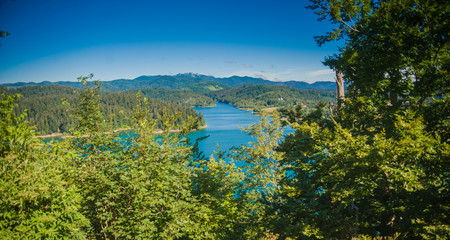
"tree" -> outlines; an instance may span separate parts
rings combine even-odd
[[[278,149],[286,154],[282,162],[291,174],[283,179],[281,196],[284,202],[273,211],[280,216],[280,222],[284,223],[278,231],[283,237],[344,238],[372,238],[445,239],[450,232],[450,228],[447,222],[449,205],[445,197],[449,193],[448,174],[449,147],[447,140],[440,137],[448,122],[442,121],[449,116],[444,111],[448,105],[448,86],[442,85],[448,81],[448,43],[443,29],[447,28],[449,7],[443,1],[319,1],[313,1],[313,7],[322,19],[328,19],[340,26],[318,40],[324,42],[337,39],[346,39],[345,45],[339,53],[327,59],[326,64],[341,66],[346,80],[350,83],[349,90],[345,104],[333,118],[299,117],[298,111],[288,114],[289,118],[295,120],[292,124],[296,132],[286,138]],[[429,110],[441,119],[424,122],[424,110]],[[432,97],[441,97],[442,101],[433,101]]]
[[[78,154],[71,160],[77,170],[71,177],[78,187],[84,199],[82,212],[91,223],[87,230],[89,238],[140,238],[173,239],[177,238],[206,239],[213,238],[210,232],[210,226],[201,224],[207,221],[209,211],[192,195],[191,180],[191,170],[188,165],[192,151],[191,147],[185,144],[181,134],[173,134],[169,131],[175,127],[175,120],[180,116],[163,113],[163,132],[161,136],[154,134],[156,122],[150,113],[146,98],[138,96],[137,105],[133,115],[133,133],[125,138],[119,136],[117,132],[107,132],[99,131],[102,121],[100,117],[96,118],[96,122],[84,124],[87,119],[100,115],[99,109],[94,106],[98,104],[98,88],[86,86],[79,94],[81,99],[77,108],[77,114],[82,123],[78,125],[90,134],[71,139],[67,145]],[[195,126],[195,123],[185,123],[186,127]],[[183,129],[180,133],[186,133],[188,129]],[[88,102],[92,106],[85,106]]]
[[[450,11],[447,1],[412,0],[392,1],[378,1],[374,0],[356,1],[313,0],[310,8],[314,9],[320,20],[327,20],[339,26],[325,35],[317,38],[319,45],[331,40],[345,39],[345,46],[341,48],[339,53],[326,59],[325,65],[343,70],[345,80],[349,83],[349,94],[354,97],[366,97],[375,104],[380,111],[387,114],[395,114],[395,111],[402,111],[407,108],[426,112],[428,100],[445,97],[449,92],[450,85],[448,80],[450,61],[448,34]]]
[[[100,89],[100,85],[99,80],[93,81],[90,86],[87,80],[92,78],[94,74],[90,74],[88,77],[81,76],[78,78],[84,86],[84,90],[78,91],[78,100],[74,111],[78,119],[77,128],[82,134],[87,133],[99,132],[104,129],[102,129],[103,118],[102,114],[100,110],[100,98],[99,93]]]
[[[281,203],[277,197],[280,190],[280,182],[284,173],[279,161],[283,154],[274,150],[278,145],[283,133],[279,116],[275,113],[271,121],[261,113],[261,121],[245,128],[247,134],[255,137],[255,141],[230,149],[230,153],[223,152],[219,148],[216,153],[217,157],[194,162],[200,166],[196,168],[194,180],[194,192],[201,202],[210,209],[209,224],[213,225],[213,231],[216,239],[229,239],[233,238],[246,239],[265,239],[265,237],[272,236],[270,224],[272,218],[277,218],[267,213],[268,209]],[[237,168],[237,164],[242,165]]]
[[[315,123],[294,123],[295,135],[288,136],[280,146],[279,150],[285,153],[285,157],[282,161],[288,168],[289,176],[284,178],[282,192],[284,203],[276,210],[286,226],[278,231],[285,236],[295,237],[297,235],[331,238],[370,237],[382,236],[431,239],[435,237],[443,239],[448,235],[450,228],[446,223],[447,215],[443,214],[448,208],[448,203],[445,197],[450,189],[445,179],[448,174],[449,145],[430,135],[426,132],[420,118],[413,114],[409,114],[405,117],[397,115],[395,130],[395,136],[390,137],[383,131],[366,134],[352,133],[352,129],[347,129],[336,123],[331,127],[322,127]]]
[[[1,133],[0,150],[0,160],[1,164],[0,175],[0,237],[7,239],[24,239],[43,238],[50,239],[73,238],[85,238],[86,234],[83,230],[89,223],[80,211],[82,199],[78,188],[67,177],[67,173],[73,170],[67,162],[65,157],[72,155],[72,151],[62,150],[62,144],[43,145],[35,138],[33,129],[24,121],[25,113],[16,117],[14,111],[14,103],[19,95],[9,96],[3,92],[0,103],[0,129]]]
[[[338,24],[336,28],[328,32],[324,35],[316,36],[315,39],[318,45],[321,46],[327,42],[332,41],[346,40],[351,36],[360,32],[361,23],[366,16],[370,15],[375,2],[371,0],[353,1],[355,0],[346,0],[342,1],[338,0],[310,0],[311,4],[307,8],[314,10],[317,15],[319,15],[319,21],[327,20],[334,24]],[[345,100],[344,77],[344,67],[339,55],[336,55],[328,58],[323,63],[333,69],[336,73],[336,79],[337,88],[336,88],[338,107],[340,108]]]

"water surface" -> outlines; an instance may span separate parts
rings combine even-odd
[[[254,140],[253,137],[249,136],[243,131],[238,128],[241,127],[246,127],[251,124],[256,123],[260,120],[259,116],[252,114],[251,112],[239,109],[231,105],[221,103],[217,103],[215,107],[201,108],[194,108],[197,112],[202,113],[207,124],[207,128],[199,131],[193,132],[188,135],[189,138],[194,139],[205,136],[209,136],[208,138],[200,142],[199,149],[204,152],[204,153],[207,158],[217,150],[217,145],[219,145],[221,150],[224,151],[234,146],[238,146],[242,144],[246,144],[250,141]]]

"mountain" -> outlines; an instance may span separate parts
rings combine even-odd
[[[102,90],[109,91],[122,91],[146,88],[162,88],[171,89],[190,90],[196,92],[205,92],[218,90],[250,84],[278,86],[286,86],[301,89],[317,89],[330,90],[336,88],[336,82],[316,82],[311,84],[304,82],[295,81],[279,82],[266,80],[259,78],[235,76],[224,78],[218,78],[211,76],[193,73],[183,73],[185,74],[169,75],[140,76],[134,79],[120,79],[109,81],[102,81]],[[50,82],[46,81],[44,82],[36,83],[32,82],[24,83],[25,82],[1,84],[7,88],[12,88],[30,85],[38,85],[42,86],[53,85],[60,85],[78,88],[82,87],[81,83],[77,82],[59,81],[61,82]]]

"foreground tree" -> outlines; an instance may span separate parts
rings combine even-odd
[[[87,230],[91,238],[113,239],[122,238],[141,238],[173,239],[177,238],[204,239],[212,238],[208,230],[210,226],[201,223],[207,222],[208,212],[192,195],[191,178],[191,169],[187,166],[192,152],[191,147],[185,144],[180,134],[173,134],[169,131],[175,128],[174,123],[178,116],[164,116],[162,137],[155,135],[155,120],[150,117],[150,112],[146,105],[147,101],[138,96],[138,105],[135,107],[133,133],[124,139],[119,137],[119,133],[99,131],[108,127],[103,127],[103,121],[98,108],[98,88],[95,81],[91,87],[86,81],[82,81],[85,85],[84,90],[80,91],[79,107],[76,112],[80,128],[79,137],[70,140],[70,147],[78,152],[73,162],[78,171],[73,175],[74,180],[80,188],[85,201],[83,205],[83,214],[90,220],[91,224]],[[195,122],[190,124],[186,123],[182,133],[189,132],[189,127],[196,126]]]
[[[345,46],[341,48],[339,53],[326,59],[325,64],[333,68],[341,69],[349,86],[348,94],[352,97],[365,97],[375,105],[381,114],[395,114],[406,109],[418,110],[421,114],[426,113],[437,114],[430,118],[437,118],[448,123],[448,119],[435,111],[430,111],[430,100],[448,98],[449,90],[450,45],[448,38],[450,11],[447,1],[414,0],[388,1],[369,0],[357,1],[313,0],[310,7],[320,16],[319,20],[328,20],[338,27],[325,35],[317,38],[319,45],[329,41],[345,39]],[[434,129],[434,122],[425,122],[429,129]],[[445,142],[448,137],[448,132],[443,135]],[[433,108],[447,108],[434,105]]]
[[[447,1],[406,0],[398,1],[354,1],[312,0],[312,7],[322,20],[327,19],[338,25],[336,29],[318,39],[320,44],[330,40],[345,39],[345,45],[338,54],[327,59],[325,63],[331,66],[338,66],[344,73],[344,77],[350,86],[345,104],[332,119],[303,116],[291,111],[288,116],[297,133],[287,137],[278,149],[286,154],[282,162],[288,169],[289,175],[284,178],[282,192],[283,203],[274,209],[274,213],[280,216],[278,232],[286,237],[299,238],[336,238],[340,239],[363,238],[445,239],[450,233],[448,222],[449,167],[448,122],[448,82],[449,46],[447,36],[449,9]]]
[[[320,127],[317,123],[293,124],[297,134],[288,136],[280,148],[287,156],[282,162],[289,166],[292,175],[284,180],[283,195],[287,204],[280,207],[279,212],[290,222],[289,233],[329,238],[344,238],[368,236],[394,236],[398,234],[404,238],[438,238],[445,239],[450,230],[446,222],[449,217],[446,213],[449,207],[446,198],[450,191],[447,180],[450,151],[449,146],[425,132],[422,122],[412,114],[406,117],[396,116],[395,137],[388,137],[384,131],[368,135],[352,134],[351,129],[346,129],[336,122],[333,128]]]
[[[117,133],[110,131],[99,110],[98,86],[96,82],[90,85],[81,78],[86,87],[79,92],[79,105],[74,112],[78,120],[78,129],[73,130],[77,136],[46,144],[33,137],[33,130],[23,120],[24,116],[16,117],[13,109],[16,96],[2,95],[0,109],[1,122],[0,160],[2,167],[0,173],[0,237],[7,239],[33,239],[38,238],[59,239],[63,238],[98,239],[136,238],[141,239],[212,239],[216,236],[210,229],[211,210],[202,204],[192,193],[192,170],[188,163],[191,159],[192,149],[181,136],[197,125],[198,118],[185,123],[180,134],[174,134],[169,131],[175,128],[174,122],[178,116],[163,116],[163,133],[159,136],[154,134],[155,120],[151,116],[145,100],[140,98],[134,114],[135,132],[123,139]]]
[[[39,140],[33,137],[34,133],[33,129],[24,121],[24,114],[16,117],[13,108],[18,96],[8,96],[3,93],[0,100],[0,160],[1,164],[0,175],[0,238],[7,239],[30,239],[43,238],[50,239],[73,238],[81,239],[86,237],[84,227],[88,226],[89,222],[81,213],[82,196],[79,194],[79,190],[66,175],[75,169],[66,163],[67,157],[75,153],[63,148],[62,144],[43,145]]]

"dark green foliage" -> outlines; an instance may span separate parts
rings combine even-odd
[[[10,35],[10,33],[6,31],[0,31],[0,38],[5,37]]]
[[[450,109],[450,95],[446,94],[443,98],[433,101],[428,105],[424,108],[423,113],[424,119],[427,125],[427,130],[431,132],[435,132],[439,134],[443,140],[448,142],[450,139],[450,119],[449,115]]]
[[[44,87],[37,86],[29,87],[25,87],[14,89],[9,89],[7,93],[14,94],[21,94],[23,97],[17,101],[18,106],[14,109],[17,115],[26,110],[27,114],[26,120],[30,122],[30,124],[36,127],[38,132],[42,134],[58,132],[67,132],[72,127],[74,122],[73,120],[66,111],[67,107],[62,105],[63,99],[64,98],[69,102],[74,102],[74,91],[75,89],[67,87],[53,85]]]
[[[449,173],[448,162],[450,151],[448,144],[444,144],[424,131],[422,122],[413,115],[396,116],[394,130],[368,128],[364,134],[351,128],[344,128],[338,123],[331,127],[322,127],[315,123],[293,123],[296,133],[287,137],[279,149],[287,155],[282,162],[292,174],[284,180],[282,195],[286,203],[279,209],[286,228],[278,231],[283,232],[302,232],[309,236],[332,238],[344,238],[368,236],[375,237],[379,232],[381,236],[393,236],[397,234],[404,238],[429,238],[436,237],[444,239],[449,231],[446,221],[448,209],[448,203],[445,197],[449,192],[448,182],[444,180]],[[284,236],[296,237],[288,234]]]
[[[435,108],[445,109],[445,101],[437,101],[430,105],[430,101],[443,98],[449,93],[450,45],[448,34],[450,14],[450,9],[447,1],[413,0],[391,1],[377,1],[373,0],[357,1],[338,1],[312,0],[312,7],[321,18],[329,20],[339,26],[328,34],[319,38],[319,44],[342,38],[346,39],[344,47],[340,48],[339,53],[327,58],[324,64],[342,71],[345,79],[349,84],[347,96],[363,98],[377,108],[378,113],[382,115],[390,115],[399,114],[407,109],[418,111],[423,117],[431,112],[436,119],[425,123],[429,129],[436,128],[429,124],[440,124],[448,118],[428,108]],[[448,131],[445,127],[439,131],[445,142],[448,138]]]
[[[189,90],[175,90],[160,88],[147,88],[138,90],[145,96],[152,98],[159,99],[181,105],[189,106],[194,107],[205,107],[212,106],[215,104],[214,100],[202,94],[196,93]],[[138,92],[135,90],[131,90],[130,93]]]
[[[39,134],[46,134],[59,132],[62,133],[68,132],[74,127],[75,121],[73,117],[74,112],[67,111],[68,107],[61,104],[63,100],[70,105],[76,104],[76,92],[80,90],[67,87],[55,85],[43,86],[27,86],[8,90],[9,93],[14,94],[19,93],[25,97],[19,99],[17,108],[15,108],[16,114],[27,110],[27,115],[26,120],[36,127]],[[124,126],[129,126],[132,124],[130,117],[132,112],[132,108],[136,105],[136,93],[132,92],[122,92],[112,93],[99,91],[99,107],[102,114],[102,119],[111,123],[114,128],[120,128]],[[175,122],[179,125],[190,116],[195,117],[199,115],[192,109],[156,99],[148,99],[148,106],[151,110],[151,115],[156,119],[160,119],[164,110],[170,113],[180,112],[182,116]],[[185,98],[188,103],[189,98],[195,97],[198,104],[200,101],[213,102],[209,98],[192,95],[191,92],[168,90],[147,90],[149,95],[153,95],[175,101],[183,101]],[[161,121],[157,121],[157,129],[162,127]],[[92,107],[90,103],[85,103],[84,107]],[[86,124],[94,123],[95,121],[86,120]],[[204,121],[202,118],[200,125],[204,125]],[[100,115],[95,118],[100,119]]]
[[[317,40],[319,45],[329,41],[345,38],[346,42],[340,53],[327,59],[325,65],[344,71],[346,81],[351,82],[348,94],[343,106],[335,111],[333,118],[324,118],[318,110],[305,115],[300,109],[284,112],[296,132],[286,137],[278,149],[286,155],[281,162],[289,174],[283,179],[280,194],[281,204],[270,209],[270,216],[277,216],[272,223],[273,232],[295,239],[314,238],[337,239],[447,239],[450,233],[448,222],[449,203],[447,198],[450,191],[448,178],[450,153],[448,142],[448,41],[447,36],[449,7],[446,1],[426,1],[413,0],[391,1],[356,1],[312,0],[312,6],[322,21],[326,19],[339,26]]]
[[[292,108],[297,105],[305,105],[308,107],[312,107],[320,101],[327,102],[331,102],[335,100],[334,93],[333,91],[318,90],[304,90],[287,87],[260,85],[244,85],[244,86],[232,88],[224,90],[207,93],[207,95],[220,102],[228,103],[241,108],[247,108],[255,110],[261,110],[265,108],[277,107]]]

